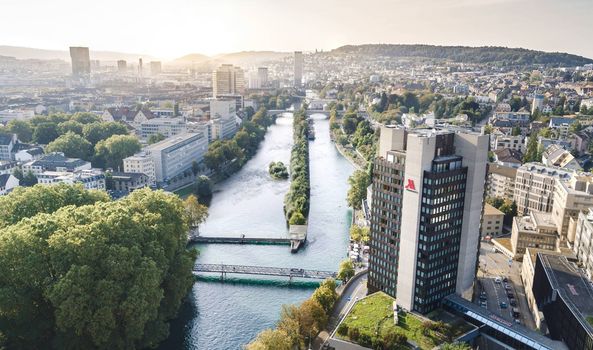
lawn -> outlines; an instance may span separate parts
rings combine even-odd
[[[361,335],[366,334],[374,338],[387,332],[392,329],[406,336],[409,342],[415,343],[420,349],[431,349],[438,345],[450,340],[444,335],[434,330],[429,330],[424,327],[425,320],[413,314],[405,312],[399,312],[399,325],[394,325],[392,308],[394,299],[382,292],[378,292],[366,298],[360,300],[346,317],[343,322],[349,329],[357,328]],[[459,333],[459,330],[452,329],[443,333],[454,334]],[[344,340],[353,341],[346,335],[338,335]]]
[[[188,196],[193,193],[193,187],[194,186],[190,185],[174,191],[174,193],[178,195],[179,197],[184,198]]]

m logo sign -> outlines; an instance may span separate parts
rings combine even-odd
[[[414,180],[410,179],[407,179],[407,184],[405,185],[405,189],[408,190],[416,192],[417,191],[415,185]]]

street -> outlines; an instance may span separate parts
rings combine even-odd
[[[475,302],[479,304],[479,296],[481,291],[486,292],[487,309],[495,314],[499,315],[509,321],[514,322],[515,318],[512,313],[514,307],[518,308],[520,314],[519,319],[521,323],[528,328],[535,329],[535,323],[531,315],[526,298],[524,289],[520,275],[521,271],[521,263],[517,261],[510,261],[508,257],[498,252],[493,252],[493,244],[482,242],[480,248],[480,267],[478,273],[478,291]],[[513,296],[517,306],[512,306],[508,296],[509,292]],[[505,303],[507,307],[502,309],[501,303]],[[500,283],[497,283],[496,278],[500,278]],[[508,282],[501,280],[506,277]],[[508,291],[504,288],[508,285]]]

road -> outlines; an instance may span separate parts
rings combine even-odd
[[[492,251],[493,245],[482,241],[480,248],[480,268],[478,272],[478,279],[479,291],[484,290],[487,295],[487,306],[488,310],[512,322],[515,320],[512,314],[512,308],[506,291],[503,285],[508,284],[510,288],[510,292],[513,294],[520,312],[520,318],[521,323],[531,329],[535,329],[535,323],[530,313],[523,285],[520,277],[521,269],[521,263],[516,261],[509,262],[509,258],[500,253],[496,253]],[[495,283],[495,277],[508,277],[508,283]],[[500,307],[500,302],[505,302],[507,306],[506,310]]]
[[[337,326],[358,300],[366,296],[368,291],[367,288],[367,273],[364,272],[354,278],[344,291],[342,291],[341,296],[334,308],[333,312],[328,322],[327,329],[329,333],[325,331],[319,334],[319,335],[315,340],[313,348],[316,349],[320,349],[323,344],[332,336]],[[336,346],[332,342],[332,346]]]

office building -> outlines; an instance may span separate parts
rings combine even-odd
[[[584,269],[589,279],[593,279],[593,208],[590,208],[586,211],[579,212],[576,227],[575,237],[573,247],[573,251],[577,258],[580,266]]]
[[[257,73],[258,80],[259,82],[260,88],[263,88],[268,86],[268,68],[266,67],[259,67]]]
[[[484,209],[482,218],[481,231],[481,236],[484,237],[488,236],[493,237],[499,236],[503,233],[504,213],[491,205],[485,202]]]
[[[505,199],[513,200],[517,170],[516,168],[502,166],[491,162],[488,167],[487,192],[487,196],[492,197],[497,197]]]
[[[70,54],[72,66],[72,73],[74,77],[89,77],[91,70],[90,56],[88,47],[70,47]]]
[[[152,185],[156,184],[155,164],[153,159],[144,152],[140,152],[132,156],[128,157],[123,160],[124,170],[125,173],[139,173],[147,175],[149,180],[149,184]]]
[[[22,169],[23,173],[32,172],[35,176],[46,171],[61,172],[70,172],[86,170],[91,170],[91,163],[81,159],[65,157],[63,153],[57,152],[47,154],[40,158],[26,163],[22,165]]]
[[[118,72],[121,74],[126,74],[127,72],[127,62],[124,60],[118,60],[117,63]]]
[[[186,133],[169,138],[162,141],[146,147],[143,150],[147,157],[151,157],[154,163],[155,175],[157,183],[163,183],[191,168],[193,162],[201,162],[208,147],[208,142],[202,133]]]
[[[233,137],[237,131],[236,112],[236,105],[234,100],[224,99],[225,100],[218,99],[210,101],[210,115],[212,123],[213,137],[215,139],[229,139]]]
[[[445,296],[456,293],[466,297],[470,296],[475,275],[486,172],[489,136],[445,130],[416,129],[409,132],[402,128],[382,127],[381,132],[378,157],[374,160],[369,270],[368,287],[370,293],[381,290],[396,298],[399,306],[422,313],[427,313],[438,307]]]
[[[142,78],[143,76],[143,62],[142,58],[139,58],[138,63],[138,78]]]
[[[511,239],[512,254],[514,259],[521,260],[527,248],[533,248],[552,251],[558,251],[560,246],[560,238],[557,232],[555,224],[550,213],[532,211],[529,216],[519,217],[514,217],[513,221]]]
[[[571,178],[572,172],[556,167],[547,167],[540,163],[526,163],[517,169],[514,193],[514,200],[517,206],[517,211],[519,216],[523,216],[528,215],[529,211],[551,212],[554,198],[554,189],[557,181],[567,181]]]
[[[240,95],[244,93],[245,83],[244,71],[239,67],[234,66],[231,64],[223,64],[212,73],[212,81],[213,97],[218,97],[222,95]]]
[[[151,61],[150,63],[151,75],[154,76],[160,75],[162,70],[162,63],[159,61]]]
[[[160,134],[167,138],[180,134],[187,133],[187,127],[184,118],[168,118],[164,117],[162,118],[156,118],[150,119],[145,121],[140,124],[139,133],[140,138],[147,140],[150,136]]]
[[[586,211],[593,206],[593,180],[590,175],[575,174],[571,175],[570,181],[558,181],[555,183],[552,216],[562,240],[574,241],[574,224],[573,229],[569,229],[570,219],[574,221],[578,220],[578,216],[581,211]]]
[[[299,88],[302,84],[303,73],[304,65],[304,60],[303,53],[300,51],[295,51],[294,54],[294,86]]]
[[[570,262],[565,256],[553,255],[538,253],[535,264],[532,290],[538,308],[543,314],[550,337],[554,340],[563,341],[570,350],[593,350],[593,288],[591,282],[581,272],[574,263]]]

